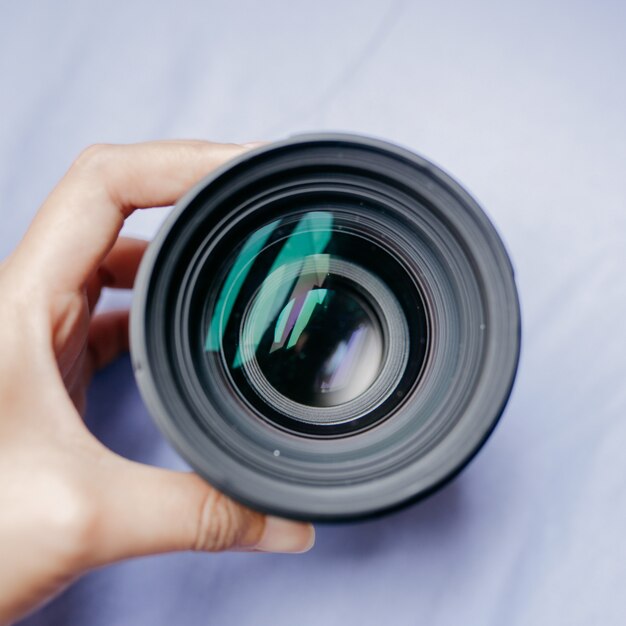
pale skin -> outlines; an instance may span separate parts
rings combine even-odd
[[[0,624],[6,624],[33,610],[88,570],[128,558],[172,551],[218,551],[231,549],[282,552],[304,552],[314,544],[313,526],[266,516],[235,503],[192,473],[175,472],[131,462],[107,449],[88,431],[83,421],[86,389],[93,374],[128,349],[128,312],[92,313],[103,287],[131,288],[146,242],[119,237],[124,219],[136,209],[171,205],[208,172],[244,151],[246,146],[187,141],[170,141],[122,146],[93,146],[80,156],[42,206],[20,245],[0,266]]]

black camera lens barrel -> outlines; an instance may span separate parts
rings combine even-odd
[[[158,426],[198,474],[232,497],[261,511],[301,519],[338,521],[376,515],[424,497],[458,473],[482,446],[503,412],[513,384],[519,357],[521,324],[518,298],[509,257],[496,231],[476,202],[461,186],[426,159],[384,141],[354,135],[318,134],[300,136],[251,150],[208,176],[178,203],[147,250],[136,281],[131,318],[131,354],[139,389]]]

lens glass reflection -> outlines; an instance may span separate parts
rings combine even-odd
[[[378,375],[383,357],[383,335],[379,324],[374,315],[356,294],[351,294],[347,288],[330,289],[322,287],[293,292],[287,303],[272,322],[266,334],[257,349],[256,356],[261,370],[269,382],[277,390],[294,401],[312,406],[333,406],[353,399],[369,388]]]
[[[320,426],[346,423],[372,413],[388,399],[406,374],[411,346],[423,346],[423,337],[412,340],[424,327],[422,318],[411,326],[405,311],[421,314],[421,307],[412,305],[414,290],[386,251],[362,234],[364,229],[353,216],[335,211],[311,210],[291,213],[256,228],[225,256],[219,290],[207,291],[204,349],[208,359],[217,358],[232,387],[264,415],[281,422],[280,414],[291,420]],[[410,362],[413,369],[420,367],[422,355]]]

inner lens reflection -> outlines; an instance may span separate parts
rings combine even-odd
[[[333,406],[349,401],[367,390],[378,376],[383,358],[383,335],[379,324],[374,315],[358,297],[347,290],[318,288],[310,290],[291,299],[279,314],[273,326],[273,332],[264,337],[256,352],[256,358],[265,377],[279,392],[297,402],[311,406]]]

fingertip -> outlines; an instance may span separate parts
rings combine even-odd
[[[265,527],[260,540],[257,545],[252,548],[256,551],[279,553],[303,553],[309,551],[313,546],[315,542],[315,529],[312,524],[292,521],[277,517],[271,516],[266,516]]]

